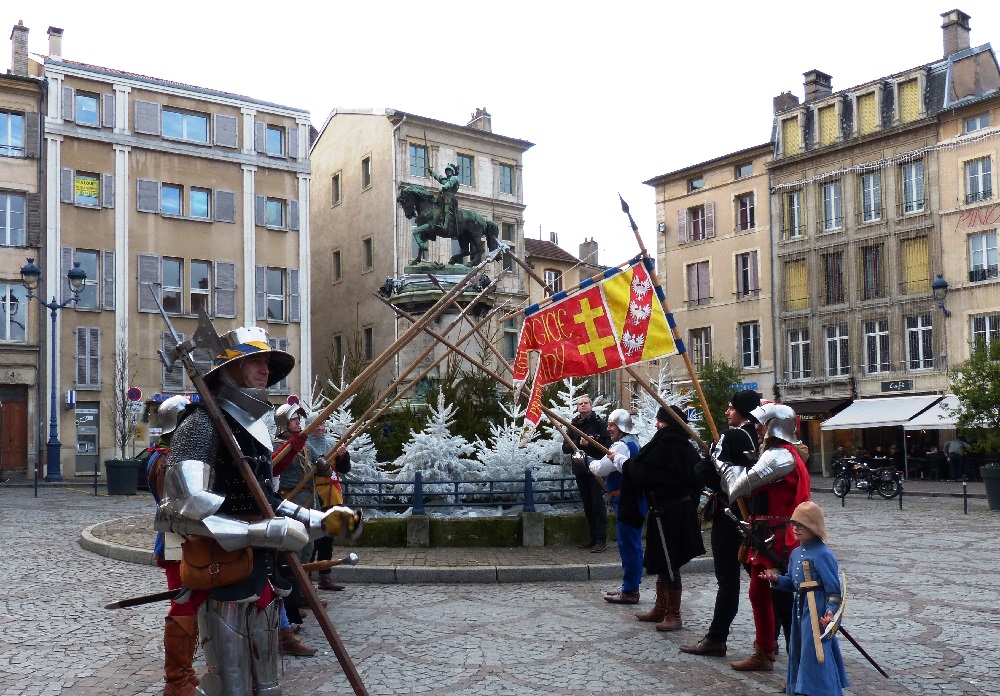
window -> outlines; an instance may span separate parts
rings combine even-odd
[[[842,204],[841,181],[837,180],[823,185],[822,188],[823,210],[823,231],[830,231],[840,228],[843,222],[842,215]]]
[[[800,190],[785,192],[783,200],[783,228],[782,230],[784,239],[788,239],[802,237],[803,230],[802,191]]]
[[[907,331],[907,354],[908,366],[910,370],[930,369],[934,367],[932,335],[932,314],[925,314],[916,316],[907,316],[905,320]]]
[[[881,219],[881,192],[880,175],[879,171],[861,175],[862,215],[862,222],[873,222]]]
[[[789,357],[788,368],[789,380],[807,379],[811,377],[811,361],[809,331],[807,327],[789,331],[788,337]]]
[[[879,119],[877,99],[875,93],[868,93],[857,98],[857,114],[858,131],[859,135],[866,135],[875,132],[879,124]]]
[[[24,246],[26,242],[25,231],[25,211],[26,199],[24,195],[0,191],[0,246]]]
[[[741,231],[752,230],[755,226],[755,202],[753,193],[749,193],[737,196],[737,229]]]
[[[785,119],[781,122],[782,154],[785,156],[791,156],[800,153],[800,132],[798,115],[791,118]]]
[[[98,208],[100,207],[99,193],[100,189],[99,176],[95,174],[76,172],[73,177],[73,192],[75,204],[79,206]]]
[[[699,328],[690,330],[689,335],[689,346],[691,358],[696,370],[700,371],[712,358],[711,332],[711,328]]]
[[[901,240],[900,245],[903,270],[903,283],[902,292],[906,294],[930,291],[931,287],[930,269],[928,253],[928,237],[917,237],[915,238]]]
[[[333,336],[331,352],[331,358],[333,370],[336,376],[336,381],[340,381],[343,377],[341,370],[344,365],[343,338],[342,334],[337,334]]]
[[[25,288],[18,282],[0,283],[0,341],[25,342],[26,340],[27,306]]]
[[[503,323],[503,355],[508,362],[512,362],[516,359],[517,348],[519,340],[519,332],[516,319],[509,319]]]
[[[265,151],[267,155],[280,157],[285,155],[285,129],[279,126],[267,125],[265,132]]]
[[[998,257],[997,230],[992,230],[985,232],[970,235],[968,240],[969,256],[969,282],[980,282],[998,277]]]
[[[99,126],[99,96],[80,92],[77,92],[75,99],[75,120],[77,124],[93,126]]]
[[[757,251],[736,254],[735,260],[736,264],[737,297],[739,298],[759,295]]]
[[[160,188],[160,205],[161,213],[179,216],[183,214],[183,209],[182,205],[183,199],[183,187],[179,185],[167,184],[162,184]]]
[[[342,253],[340,249],[333,251],[331,267],[332,275],[332,283],[338,283],[342,281]]]
[[[474,156],[459,154],[458,157],[459,177],[461,186],[474,187]]]
[[[361,175],[362,189],[367,189],[371,187],[372,183],[371,158],[369,157],[362,158],[361,167]]]
[[[21,157],[25,155],[25,138],[24,115],[10,112],[0,111],[0,156]]]
[[[971,333],[973,346],[984,344],[988,346],[994,341],[1000,340],[1000,313],[974,315],[971,319],[972,329]]]
[[[824,272],[824,305],[842,304],[845,300],[843,265],[843,251],[837,251],[821,255]]]
[[[702,305],[709,304],[711,299],[710,293],[711,291],[709,260],[696,263],[688,264],[686,268],[688,291],[688,301],[689,305]]]
[[[990,200],[992,196],[991,157],[986,157],[973,160],[965,163],[965,178],[966,190],[965,203],[971,203],[981,201]]]
[[[740,346],[741,364],[743,368],[756,368],[760,367],[760,326],[758,322],[738,323],[738,327]]]
[[[210,219],[210,207],[211,189],[191,188],[190,193],[190,198],[189,209],[191,217],[206,220]]]
[[[266,198],[266,227],[279,228],[284,228],[285,224],[285,203],[284,199]]]
[[[839,126],[836,106],[832,105],[823,107],[818,110],[818,128],[819,146],[824,147],[836,142],[839,134]]]
[[[365,272],[373,270],[373,242],[371,236],[362,240],[362,272]]]
[[[162,112],[162,133],[163,137],[201,143],[208,143],[208,117],[205,115],[181,112],[164,108]]]
[[[924,182],[923,161],[917,161],[902,165],[901,174],[903,186],[903,214],[924,211]]]
[[[850,366],[848,328],[846,324],[825,326],[826,354],[826,368],[828,377],[846,376],[850,374]]]
[[[705,185],[704,181],[704,177],[700,176],[688,180],[688,192],[692,192],[697,191],[703,189]]]
[[[864,322],[866,352],[865,357],[865,364],[866,372],[870,374],[889,371],[889,345],[888,322],[887,318]]]
[[[199,316],[201,309],[207,314],[211,314],[210,292],[211,284],[211,265],[209,261],[191,260],[190,265],[190,296],[189,309],[191,314]]]
[[[288,379],[287,375],[267,389],[269,394],[288,394],[290,390]],[[276,337],[268,339],[268,344],[270,348],[287,352],[289,351],[289,342],[287,338]]]
[[[101,389],[100,362],[101,364],[100,338],[101,330],[97,327],[76,327],[76,389]]]
[[[964,133],[970,133],[990,127],[990,113],[986,113],[966,119],[964,123]]]
[[[180,314],[183,310],[183,269],[184,261],[180,258],[162,257],[162,273],[161,278],[162,286],[161,303],[166,312],[172,314]]]
[[[79,295],[79,299],[73,306],[78,309],[88,309],[95,310],[100,309],[98,298],[98,288],[100,276],[99,269],[99,251],[76,249],[73,260],[80,263],[80,267],[86,274],[86,279],[83,287]],[[65,297],[72,297],[72,293],[67,289]]]
[[[514,176],[514,166],[507,164],[499,164],[499,189],[500,193],[513,195],[515,193]]]
[[[332,205],[336,206],[341,203],[342,197],[341,172],[338,172],[333,175],[331,182],[332,200]]]
[[[562,291],[562,272],[555,269],[545,269],[543,273],[545,284],[553,293]]]
[[[501,240],[507,242],[513,242],[515,234],[515,224],[505,222],[501,224]]]
[[[884,248],[881,243],[864,247],[860,250],[861,278],[861,300],[867,300],[884,297],[886,293]]]
[[[748,177],[752,175],[753,171],[753,167],[752,163],[743,163],[735,166],[735,178],[740,179]]]
[[[373,329],[370,325],[362,328],[362,354],[364,361],[369,362],[374,359],[374,344]]]
[[[266,321],[285,322],[285,270],[277,268],[266,268]]]
[[[898,107],[899,115],[899,119],[901,123],[906,123],[914,121],[920,117],[921,109],[921,97],[917,78],[898,84],[898,95],[899,103]]]
[[[426,146],[409,144],[409,170],[410,176],[417,177],[426,178],[428,165],[427,150]]]
[[[697,241],[705,239],[706,235],[706,227],[705,206],[698,206],[689,210],[690,229],[688,237],[690,241]]]
[[[807,263],[805,259],[792,260],[785,263],[785,294],[787,311],[793,311],[809,308],[809,297]]]

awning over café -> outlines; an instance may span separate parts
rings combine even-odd
[[[926,395],[901,397],[861,399],[854,401],[849,407],[822,423],[821,430],[899,426],[905,425],[913,418],[941,399],[940,395]]]
[[[933,406],[915,417],[903,426],[905,430],[935,430],[952,429],[956,427],[957,415],[952,415],[951,410],[957,409],[959,404],[957,397],[949,395]]]

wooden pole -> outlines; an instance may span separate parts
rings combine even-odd
[[[588,281],[598,282],[606,277],[606,271],[591,277],[563,291],[567,295],[580,288],[582,284]],[[534,278],[541,283],[543,289],[549,287],[531,271],[524,262],[519,259],[511,252],[509,252],[512,259],[513,259]],[[507,321],[524,313],[528,308],[526,307],[503,317],[500,321]],[[544,306],[554,301],[553,294],[550,290],[547,297],[536,303],[539,307]],[[631,265],[632,261],[628,261],[613,268],[621,270]]]

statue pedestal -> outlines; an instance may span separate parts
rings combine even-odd
[[[423,275],[430,274],[434,275],[457,276],[462,277],[468,274],[472,267],[459,264],[445,264],[433,262],[425,262],[418,264],[405,266],[403,271],[404,275]]]

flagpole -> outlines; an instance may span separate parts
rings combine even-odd
[[[717,441],[719,437],[718,431],[715,425],[706,399],[689,354],[686,349],[675,322],[664,292],[660,302],[667,316],[674,340],[684,361],[693,385],[699,398],[699,402],[713,440]],[[631,215],[627,204],[619,194],[622,210],[628,217],[633,232],[640,249],[642,258],[650,258],[638,230],[638,227]],[[655,286],[661,286],[654,263],[648,271]]]

